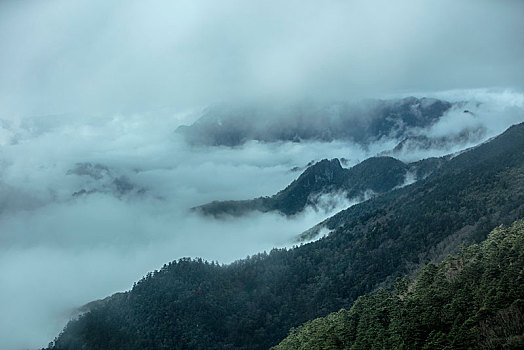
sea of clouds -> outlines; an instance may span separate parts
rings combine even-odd
[[[346,167],[394,147],[400,140],[383,139],[364,149],[348,141],[294,143],[290,142],[264,143],[251,141],[240,147],[190,147],[174,131],[178,126],[193,123],[201,114],[201,108],[182,112],[164,109],[146,113],[122,115],[55,115],[2,119],[0,126],[0,303],[0,337],[4,349],[42,346],[56,336],[77,308],[88,302],[128,289],[147,272],[161,267],[164,263],[187,256],[227,263],[275,247],[291,247],[299,234],[350,204],[340,193],[324,199],[329,205],[308,208],[301,214],[288,218],[275,213],[254,213],[238,218],[217,219],[196,215],[189,208],[214,200],[245,199],[277,193],[300,174],[293,167],[304,168],[309,161],[327,158],[347,158]],[[453,101],[471,101],[459,108],[451,110],[429,130],[417,132],[436,137],[458,133],[463,129],[481,127],[485,130],[481,138],[441,149],[429,149],[395,155],[405,161],[414,161],[429,156],[442,155],[468,147],[498,134],[510,125],[524,120],[524,95],[513,91],[444,91],[433,95]],[[473,113],[463,113],[465,107]]]
[[[290,1],[191,0],[146,2],[137,0],[0,1],[0,234],[0,348],[15,350],[42,347],[55,337],[78,308],[88,302],[127,289],[143,275],[177,258],[191,256],[227,263],[275,247],[292,246],[296,236],[351,203],[341,193],[323,197],[321,204],[289,219],[272,212],[218,220],[195,215],[188,208],[215,200],[244,199],[273,194],[290,183],[310,161],[336,157],[348,159],[344,166],[351,166],[371,156],[393,149],[400,140],[382,139],[364,149],[348,141],[264,144],[252,141],[238,147],[189,147],[174,133],[178,126],[194,123],[207,105],[256,101],[353,101],[365,98],[433,97],[464,103],[452,109],[429,130],[412,130],[414,136],[453,140],[438,147],[406,149],[391,154],[406,162],[456,152],[493,137],[524,118],[523,65],[524,2],[519,0],[493,1],[414,0]],[[469,137],[461,137],[463,130],[478,130]]]

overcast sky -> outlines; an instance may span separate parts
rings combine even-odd
[[[455,0],[371,1],[367,0],[337,1],[279,0],[251,1],[232,0],[216,1],[191,0],[185,1],[108,1],[88,0],[26,1],[2,0],[0,6],[0,117],[65,113],[98,113],[154,110],[166,106],[182,109],[222,101],[268,98],[349,98],[401,92],[497,87],[522,89],[524,80],[524,0]]]
[[[524,119],[524,1],[499,0],[333,1],[244,1],[240,0],[202,1],[0,0],[0,348],[17,350],[44,346],[58,334],[75,308],[87,302],[126,289],[147,272],[182,256],[200,256],[225,263],[277,246],[289,246],[295,236],[349,203],[343,200],[329,213],[308,210],[293,218],[256,213],[246,218],[219,221],[188,214],[188,208],[214,200],[241,199],[274,194],[299,175],[289,169],[304,166],[313,159],[348,157],[349,166],[395,146],[399,140],[383,140],[365,149],[346,141],[261,144],[253,141],[236,148],[190,148],[172,132],[180,125],[193,122],[205,106],[216,103],[258,100],[346,99],[403,95],[429,96],[471,103],[451,110],[425,133],[436,138],[483,126],[485,139]],[[471,144],[459,144],[451,148],[395,155],[406,161],[456,151]],[[100,164],[108,169],[100,178],[72,172],[79,163]],[[114,193],[113,180],[122,176],[145,195],[136,192],[123,196]],[[85,188],[93,193],[75,198],[72,194]],[[474,112],[465,115],[462,107]]]

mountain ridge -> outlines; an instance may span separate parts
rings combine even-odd
[[[301,212],[308,206],[317,207],[317,198],[322,195],[331,195],[335,193],[342,193],[347,200],[352,201],[356,198],[361,198],[384,193],[407,183],[408,177],[412,177],[411,182],[427,176],[441,165],[444,161],[430,158],[429,159],[407,164],[395,158],[387,156],[369,158],[348,169],[343,168],[337,158],[330,160],[324,159],[308,167],[300,176],[284,189],[269,197],[259,197],[251,200],[229,201],[215,201],[192,208],[192,210],[205,215],[211,215],[215,217],[221,217],[226,215],[235,216],[240,216],[252,211],[268,212],[275,211],[287,216],[295,215]]]

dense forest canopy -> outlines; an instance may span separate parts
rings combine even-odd
[[[448,256],[439,265],[428,264],[411,283],[407,278],[397,280],[393,290],[380,290],[372,294],[359,297],[348,311],[343,309],[328,316],[310,321],[296,329],[292,329],[289,336],[273,350],[308,349],[476,349],[524,349],[524,220],[520,219],[509,227],[498,227],[491,232],[486,240],[479,245],[475,244],[463,250],[456,256]]]

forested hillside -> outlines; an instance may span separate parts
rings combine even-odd
[[[371,157],[348,169],[342,168],[338,159],[329,160],[325,159],[309,167],[294,181],[287,187],[271,197],[261,197],[250,200],[232,201],[217,201],[200,206],[193,209],[203,214],[218,217],[225,215],[239,216],[253,210],[257,210],[262,212],[277,211],[285,215],[294,215],[305,209],[308,205],[317,206],[319,197],[323,195],[343,194],[349,200],[363,198],[367,195],[372,196],[384,193],[403,185],[410,175],[413,181],[424,178],[440,167],[445,162],[446,158],[432,158],[408,164],[391,157]]]
[[[449,201],[456,199],[459,194],[462,181],[468,181],[476,177],[475,184],[479,185],[481,181],[490,181],[486,176],[493,178],[494,174],[506,164],[516,170],[508,173],[507,180],[517,187],[517,192],[507,199],[518,205],[522,205],[522,197],[518,197],[517,193],[521,193],[523,185],[522,160],[524,156],[524,122],[511,127],[504,133],[495,139],[465,151],[455,157],[431,158],[416,163],[420,170],[426,172],[436,170],[433,174],[419,183],[403,189],[374,198],[351,208],[342,211],[312,229],[313,233],[324,227],[332,230],[353,221],[363,213],[371,211],[375,208],[387,206],[392,207],[398,207],[397,200],[404,197],[399,192],[408,192],[419,196],[438,195],[434,191],[444,191],[439,195],[450,195]],[[438,217],[437,209],[440,203],[434,203],[422,201],[428,205],[420,208],[416,200],[410,202],[410,210],[414,211],[417,217]],[[476,196],[472,196],[463,208],[457,208],[457,213],[462,209],[469,210],[482,205],[482,192]],[[489,210],[493,202],[485,202],[488,207],[482,210]],[[503,180],[505,189],[510,184]],[[502,180],[501,176],[497,176],[496,181]],[[440,186],[444,183],[448,184],[448,187]],[[456,178],[457,182],[449,179]],[[401,205],[408,204],[403,201]],[[429,170],[425,168],[429,166]]]
[[[479,245],[473,245],[453,257],[448,257],[438,265],[430,264],[423,269],[414,282],[410,283],[407,278],[397,281],[394,290],[381,290],[373,294],[359,297],[349,311],[343,309],[326,317],[313,320],[298,328],[291,330],[290,335],[273,350],[310,349],[349,349],[353,350],[384,349],[524,349],[524,220],[518,220],[510,228],[499,227],[492,231],[485,242]]]
[[[150,274],[136,284],[131,291],[110,298],[69,324],[50,349],[208,349],[266,349],[282,340],[290,328],[337,310],[350,307],[355,299],[414,271],[431,261],[438,261],[464,244],[482,241],[493,228],[501,224],[508,224],[524,216],[524,123],[508,129],[504,134],[485,144],[455,157],[426,179],[355,206],[334,217],[328,224],[335,230],[323,239],[288,250],[278,249],[224,266],[198,260],[184,259],[167,264],[160,270]]]

